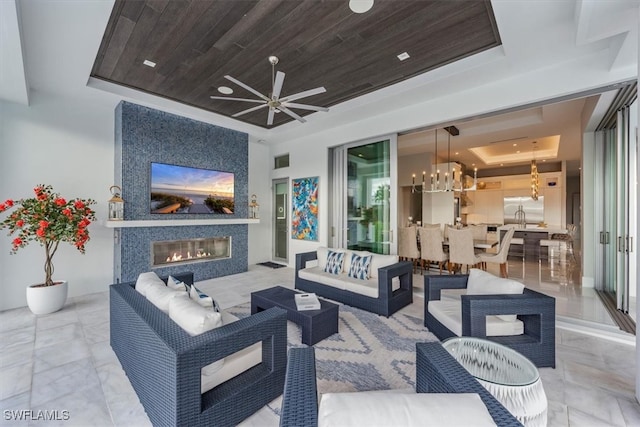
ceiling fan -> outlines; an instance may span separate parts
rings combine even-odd
[[[281,97],[281,91],[284,83],[285,73],[280,71],[276,72],[274,78],[275,66],[280,60],[275,56],[270,56],[268,59],[272,66],[272,89],[270,97],[264,95],[251,87],[228,75],[223,76],[227,79],[249,91],[261,99],[253,99],[217,96],[210,96],[211,99],[238,101],[255,103],[259,103],[260,105],[241,111],[232,115],[232,117],[236,117],[264,108],[269,108],[267,120],[267,125],[272,125],[275,113],[282,112],[301,122],[307,122],[304,118],[292,111],[291,108],[306,110],[327,112],[329,109],[324,107],[295,103],[293,101],[314,95],[326,92],[325,87],[319,87],[290,95]]]

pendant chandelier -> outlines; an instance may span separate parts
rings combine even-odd
[[[531,198],[534,200],[538,200],[539,194],[539,176],[537,167],[537,163],[535,154],[536,148],[536,140],[533,143],[533,157],[531,161]]]
[[[426,181],[426,171],[423,171],[422,176],[422,187],[420,191],[417,187],[416,189],[415,181],[416,175],[412,173],[412,193],[419,192],[425,193],[454,191],[456,183],[455,179],[456,173],[455,166],[451,169],[450,140],[452,135],[459,135],[459,130],[455,126],[451,126],[443,128],[448,132],[447,149],[447,159],[446,170],[442,176],[443,180],[441,182],[441,173],[438,162],[438,128],[435,129],[435,138],[434,167],[435,173],[430,173],[428,188]],[[462,170],[460,170],[459,178],[462,178]],[[449,173],[451,171],[451,177]]]

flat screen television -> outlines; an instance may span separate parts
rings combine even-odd
[[[150,214],[234,214],[234,174],[229,172],[151,162]]]

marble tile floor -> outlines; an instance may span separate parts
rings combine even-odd
[[[109,344],[108,291],[69,299],[64,309],[51,315],[35,317],[26,307],[0,312],[0,407],[3,411],[1,426],[147,426],[151,425],[138,399]],[[636,368],[635,347],[563,329],[557,329],[557,369],[541,368],[540,372],[549,403],[548,426],[640,426],[640,407],[634,396]],[[278,284],[293,288],[293,268],[273,269],[252,265],[246,273],[200,282],[198,287],[216,297],[223,309],[249,301],[251,292]],[[270,408],[265,407],[243,422],[241,426],[278,426],[278,419]],[[27,420],[17,421],[10,417],[21,412],[42,410],[57,411],[58,421]],[[422,316],[423,299],[417,295],[413,304],[403,309],[416,316]]]

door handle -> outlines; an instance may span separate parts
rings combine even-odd
[[[624,248],[623,238],[622,236],[618,236],[617,241],[617,251],[619,252],[623,252]]]
[[[600,234],[600,244],[605,244],[605,233],[601,231],[599,234]]]

